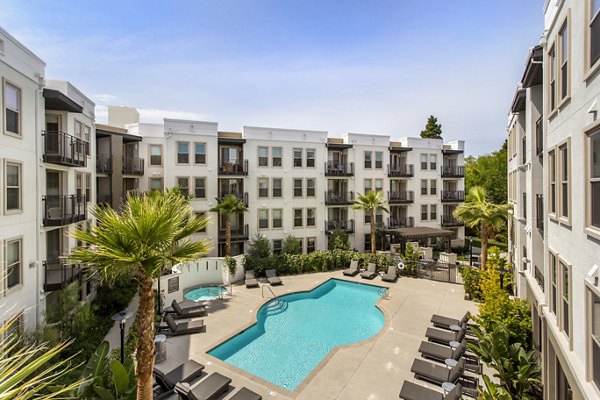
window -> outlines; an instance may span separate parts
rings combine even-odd
[[[383,179],[376,179],[374,180],[375,184],[375,191],[378,192],[384,191],[383,190]]]
[[[364,194],[366,194],[372,190],[372,180],[370,179],[364,179]]]
[[[521,158],[521,164],[526,164],[526,146],[527,142],[526,141],[526,137],[523,137],[522,141]]]
[[[258,212],[258,228],[261,229],[268,229],[269,227],[269,210],[267,209],[259,209]]]
[[[570,323],[569,318],[570,314],[569,305],[570,304],[569,297],[570,290],[569,281],[569,268],[564,262],[560,261],[560,263],[562,274],[562,329],[567,336],[571,335],[570,334]]]
[[[293,163],[294,167],[302,167],[302,149],[300,148],[294,148],[293,151]]]
[[[556,201],[557,198],[556,193],[556,154],[554,150],[548,152],[549,164],[549,196],[550,194],[549,210],[550,214],[555,214],[555,216],[557,212]]]
[[[556,371],[556,400],[573,400],[574,398],[572,389],[559,360],[557,356],[555,359]]]
[[[591,327],[592,361],[592,379],[597,388],[600,388],[600,296],[589,290],[591,297]]]
[[[306,239],[306,251],[307,253],[311,253],[315,251],[316,249],[316,238],[314,237],[310,237]]]
[[[21,175],[22,165],[18,163],[6,162],[5,167],[6,174],[5,187],[5,207],[6,211],[18,211],[22,209],[21,203],[22,201],[22,179]]]
[[[375,168],[378,169],[382,169],[383,167],[383,152],[381,152],[377,151],[376,153],[375,151]]]
[[[556,257],[553,253],[549,253],[550,268],[551,280],[551,291],[550,308],[551,312],[556,315],[557,295],[557,261]]]
[[[303,191],[303,180],[301,179],[294,179],[293,182],[293,196],[296,197],[302,197]]]
[[[370,251],[371,249],[371,238],[370,234],[365,234],[364,237],[364,247],[365,251]]]
[[[22,283],[22,239],[7,240],[5,243],[6,259],[6,269],[5,274],[6,284],[6,288],[10,289]]]
[[[20,118],[21,106],[21,90],[15,86],[5,81],[4,84],[4,109],[5,131],[17,135],[21,136],[21,122]]]
[[[427,170],[428,164],[428,155],[426,154],[421,154],[420,158],[421,162],[421,170]]]
[[[560,98],[561,100],[567,97],[569,93],[570,82],[569,81],[569,44],[568,23],[566,23],[559,32],[560,50],[560,59],[561,63],[560,68]]]
[[[282,165],[282,147],[274,147],[271,149],[272,155],[272,166],[275,167],[281,167]]]
[[[600,13],[600,1],[596,0],[591,0],[590,3],[591,10],[590,15],[590,21],[589,25],[590,29],[589,33],[590,39],[590,51],[589,55],[590,61],[590,67],[594,65],[600,58],[600,17],[598,16]]]
[[[153,166],[158,166],[162,165],[162,146],[160,145],[150,145],[150,165]]]
[[[372,152],[368,151],[365,151],[364,154],[364,168],[367,169],[371,169],[372,167]]]
[[[194,160],[195,164],[206,164],[206,144],[204,143],[195,143],[194,148],[195,155]]]
[[[421,182],[421,195],[427,195],[428,193],[428,182],[426,179],[422,179]]]
[[[90,173],[86,173],[85,176],[85,191],[86,201],[91,201],[91,195],[92,183],[91,175]]]
[[[303,209],[299,208],[301,209],[295,209],[293,210],[294,218],[294,227],[303,227]]]
[[[427,221],[428,217],[428,206],[426,205],[421,205],[421,221]]]
[[[429,157],[430,165],[430,169],[434,171],[437,169],[437,155],[435,154],[430,154]]]
[[[430,181],[430,195],[436,195],[437,191],[437,180],[433,179],[431,180]]]
[[[181,191],[181,192],[187,196],[189,193],[189,178],[187,177],[178,177],[177,179],[177,183],[178,187]]]
[[[557,62],[555,49],[556,48],[552,47],[548,55],[549,57],[550,63],[549,91],[548,89],[549,100],[548,98],[550,112],[556,108],[556,95],[557,87],[556,83],[557,67]]]
[[[431,205],[430,206],[430,220],[435,221],[437,220],[437,205],[433,204]]]
[[[316,151],[315,149],[306,149],[306,167],[315,167]]]
[[[282,209],[273,209],[272,212],[272,228],[282,228],[282,213],[283,213]]]
[[[260,167],[264,167],[268,166],[269,149],[266,147],[262,146],[258,147],[258,166]]]
[[[560,176],[560,201],[561,205],[560,210],[560,217],[569,219],[570,213],[570,186],[569,181],[570,163],[569,150],[568,143],[564,143],[563,145],[559,146],[559,154]]]
[[[315,179],[313,178],[307,178],[306,181],[306,197],[315,197],[315,184],[316,186]]]
[[[522,194],[522,200],[521,209],[522,217],[525,219],[527,219],[527,195],[524,191]]]
[[[188,164],[189,162],[189,143],[185,142],[177,142],[177,163],[180,164]]]
[[[269,179],[267,178],[259,178],[258,181],[258,197],[261,198],[268,198],[269,194]]]
[[[316,209],[314,208],[307,208],[306,211],[306,226],[309,227],[314,227],[316,222],[316,218],[315,217],[316,213]]]
[[[163,189],[163,179],[161,178],[149,178],[149,187],[150,191],[162,191]]]
[[[193,180],[195,181],[194,190],[194,197],[203,199],[206,198],[206,178],[202,177],[197,177]]]
[[[282,250],[282,240],[280,239],[276,239],[274,240],[273,241],[273,254],[280,254]]]
[[[589,174],[590,184],[589,188],[591,209],[591,225],[596,228],[600,228],[600,132],[597,132],[590,136],[589,142],[590,150],[590,156],[589,160],[590,164],[590,169]]]
[[[202,218],[206,218],[207,214],[205,211],[198,211],[193,213],[198,217]],[[204,227],[199,229],[197,232],[198,233],[206,233],[206,224]]]
[[[272,183],[272,197],[274,198],[278,198],[282,197],[282,178],[273,178]]]

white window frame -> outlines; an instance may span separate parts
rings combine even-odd
[[[23,92],[22,88],[14,83],[4,78],[2,80],[2,96],[1,100],[2,108],[2,113],[1,117],[2,125],[2,130],[5,135],[21,139],[23,136],[23,124],[22,126],[23,118],[22,116],[23,112],[23,99],[22,101]],[[18,110],[12,110],[6,107],[6,86],[10,86],[16,89],[18,94]],[[6,114],[6,110],[10,110],[14,112],[18,113],[18,117],[17,121],[18,127],[18,132],[9,131],[6,125],[7,121]]]
[[[4,188],[4,215],[10,215],[19,214],[23,212],[23,171],[23,163],[13,160],[5,160],[4,165],[4,172],[3,176]],[[19,208],[8,209],[8,190],[14,188],[18,189],[19,197]],[[10,188],[8,185],[8,179],[7,175],[9,166],[14,166],[18,167],[18,171],[19,175],[18,178],[19,182],[17,187],[11,186]]]

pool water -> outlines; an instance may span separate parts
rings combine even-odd
[[[207,353],[285,389],[293,391],[327,355],[336,347],[363,341],[375,335],[384,327],[384,315],[375,305],[385,290],[381,287],[333,279],[331,279],[309,292],[295,293],[278,297],[262,306],[257,315],[257,323]]]
[[[218,286],[205,286],[207,287],[202,287],[191,290],[184,295],[186,299],[194,301],[204,301],[211,300],[222,297],[222,296],[227,290],[226,288]]]

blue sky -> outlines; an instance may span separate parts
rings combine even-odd
[[[129,0],[79,1],[45,1],[1,0],[0,25],[47,62],[46,77],[69,80],[97,103],[97,122],[106,122],[106,105],[125,105],[139,108],[144,122],[160,122],[163,117],[217,121],[220,130],[239,131],[245,125],[324,130],[337,137],[349,132],[388,134],[395,138],[418,135],[430,113],[439,117],[446,140],[465,139],[468,155],[495,151],[505,139],[508,107],[522,73],[528,49],[538,43],[543,29],[543,0],[457,0],[335,1],[293,0],[137,1]]]

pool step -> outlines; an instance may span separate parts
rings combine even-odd
[[[277,300],[264,307],[260,312],[264,315],[273,316],[271,315],[276,315],[283,312],[287,310],[288,306],[288,302],[284,300]]]

